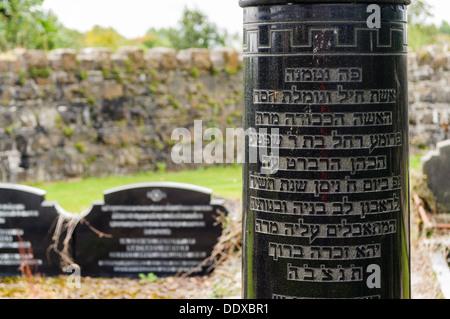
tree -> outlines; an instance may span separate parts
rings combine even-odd
[[[145,47],[149,48],[160,47],[172,47],[171,41],[169,40],[168,33],[170,32],[169,29],[162,28],[160,29],[152,28],[147,31],[147,32],[142,41],[142,43]]]
[[[437,27],[433,24],[428,24],[427,19],[433,16],[431,12],[432,6],[428,4],[425,0],[414,0],[408,10],[409,14],[408,20],[408,45],[414,49],[427,45],[431,44],[436,42],[439,31]]]
[[[98,25],[95,25],[92,29],[85,34],[85,45],[89,47],[107,47],[113,50],[117,50],[121,46],[126,44],[127,40],[115,30],[111,27],[106,28]]]
[[[450,24],[446,21],[442,21],[442,23],[439,29],[440,34],[441,33],[450,35]]]
[[[190,48],[211,48],[215,46],[223,46],[227,37],[227,32],[219,29],[214,23],[210,22],[205,14],[197,10],[191,10],[185,8],[181,19],[178,24],[178,28],[170,28],[167,32],[167,36],[174,48],[178,50]]]
[[[43,11],[41,7],[44,0],[0,0],[0,49],[5,50],[20,47],[31,49],[39,49],[50,50],[59,47],[77,47],[80,40],[80,33],[66,28],[59,22],[57,17],[52,11]]]
[[[414,25],[418,24],[421,25],[425,25],[427,19],[433,17],[433,15],[431,12],[432,6],[425,1],[427,0],[414,0],[408,9],[408,22],[410,25]]]
[[[2,13],[0,24],[1,34],[1,44],[4,48],[19,47],[26,47],[33,46],[32,43],[36,41],[43,29],[40,20],[42,13],[40,10],[36,10],[43,2],[43,0],[3,0],[0,4],[0,10]]]

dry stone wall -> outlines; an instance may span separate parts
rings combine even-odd
[[[411,148],[412,152],[427,148],[434,149],[438,142],[450,139],[449,127],[450,119],[450,48],[441,46],[430,46],[421,49],[416,52],[410,52],[408,57],[409,77],[409,120],[410,126]]]
[[[243,82],[242,61],[240,53],[228,48],[211,50],[193,49],[178,51],[167,48],[155,48],[146,52],[134,47],[124,47],[113,53],[107,48],[88,48],[80,50],[60,49],[49,52],[17,49],[0,55],[0,181],[7,182],[60,180],[90,176],[104,176],[112,174],[125,174],[165,167],[169,169],[186,169],[186,165],[173,164],[169,155],[175,142],[171,139],[172,130],[179,127],[188,128],[193,133],[194,120],[202,120],[205,127],[216,127],[225,132],[226,127],[242,127],[242,94]],[[423,148],[434,148],[437,143],[450,138],[450,50],[445,47],[428,47],[409,54],[409,116],[412,153]]]
[[[202,120],[205,127],[216,127],[225,131],[226,127],[242,127],[242,63],[239,52],[226,48],[212,50],[194,49],[178,51],[166,48],[155,48],[146,52],[134,47],[124,47],[114,53],[104,48],[87,48],[78,52],[68,49],[59,49],[48,53],[35,50],[16,50],[0,55],[0,180],[9,182],[62,180],[87,176],[104,176],[112,174],[124,174],[164,167],[176,169],[183,166],[173,166],[170,155],[174,142],[171,138],[172,131],[179,126],[193,130],[194,120]]]

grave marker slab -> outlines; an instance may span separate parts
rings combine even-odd
[[[437,202],[444,206],[449,213],[450,211],[450,140],[438,142],[436,151],[432,151],[422,158],[423,168],[423,173],[426,177],[427,182],[430,189],[436,197]]]
[[[104,192],[104,202],[95,202],[85,218],[88,223],[81,223],[76,230],[75,260],[81,268],[81,276],[106,277],[137,277],[141,273],[153,273],[160,277],[175,275],[179,272],[189,272],[210,255],[222,232],[222,225],[216,221],[219,213],[227,214],[225,208],[211,200],[212,190],[188,184],[161,182],[129,185]],[[205,273],[205,266],[193,275],[201,275]],[[98,230],[103,236],[99,235]]]
[[[50,203],[45,202],[45,191],[27,186],[11,184],[0,184],[0,276],[14,276],[21,275],[20,266],[28,264],[32,274],[58,275],[62,273],[59,268],[59,261],[55,254],[47,251],[52,242],[52,230],[59,215],[54,205]]]

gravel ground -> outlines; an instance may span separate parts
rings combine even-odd
[[[432,259],[432,252],[439,250],[439,243],[437,235],[432,238],[413,238],[411,244],[411,299],[442,299],[443,297],[441,292],[439,283],[433,270]],[[445,240],[446,235],[442,233],[442,239]]]

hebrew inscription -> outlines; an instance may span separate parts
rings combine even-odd
[[[277,6],[278,14],[284,12],[288,18],[279,21],[263,9],[249,8],[248,22],[244,24],[244,55],[248,68],[249,83],[246,87],[246,124],[254,129],[248,136],[246,146],[250,153],[262,149],[269,155],[260,157],[258,164],[246,165],[244,172],[244,194],[247,236],[252,236],[252,248],[248,247],[245,262],[255,264],[252,275],[260,268],[277,278],[277,282],[268,282],[260,278],[246,283],[256,290],[265,291],[266,298],[384,298],[393,275],[392,264],[403,262],[398,254],[406,244],[399,244],[405,236],[405,216],[408,211],[407,202],[408,183],[407,160],[408,134],[406,112],[406,77],[402,68],[406,66],[405,14],[401,6],[381,6],[380,28],[368,28],[367,23],[367,5],[352,4],[352,10],[340,12],[346,17],[317,12],[314,20],[299,8],[294,15],[290,10],[296,10],[296,6]],[[361,16],[355,17],[356,7],[361,7]],[[276,167],[277,170],[261,170],[261,167]],[[331,20],[318,18],[329,15]]]

